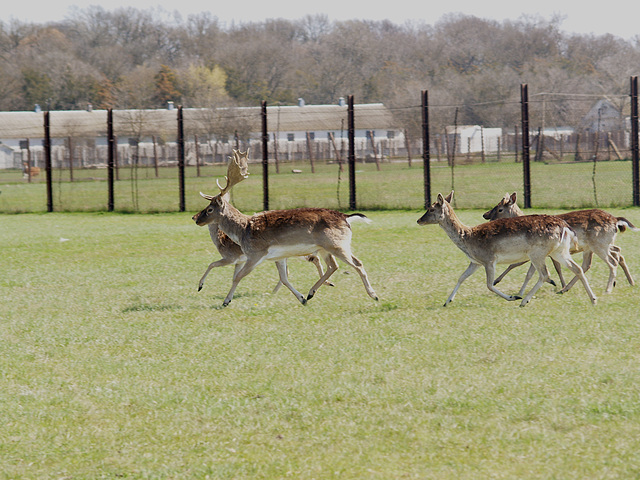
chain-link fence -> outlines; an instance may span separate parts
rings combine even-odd
[[[357,209],[422,209],[428,196],[455,190],[458,208],[488,208],[508,192],[528,193],[532,207],[567,208],[630,206],[634,204],[634,117],[633,92],[629,95],[597,95],[532,93],[527,100],[529,137],[523,137],[523,99],[451,106],[432,97],[429,102],[388,107],[381,104],[352,105],[353,119],[349,119],[350,106],[341,101],[335,105],[266,106],[253,108],[137,110],[112,111],[101,111],[49,112],[44,114],[36,112],[0,112],[0,212],[93,211],[116,210],[138,212],[197,210],[204,204],[197,192],[216,193],[215,179],[225,175],[227,159],[233,149],[249,150],[251,177],[236,188],[232,198],[241,211],[308,206],[349,209],[354,199]],[[422,161],[429,157],[428,170]]]

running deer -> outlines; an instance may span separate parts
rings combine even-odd
[[[212,269],[218,267],[229,265],[235,265],[234,277],[246,261],[246,256],[242,251],[241,247],[230,239],[226,234],[219,229],[217,224],[211,222],[208,226],[211,239],[222,258],[210,264],[199,282],[198,291],[202,290],[205,280]],[[248,151],[244,152],[233,150],[233,156],[229,160],[234,160],[240,165],[243,172],[248,175],[247,171],[248,167]],[[316,266],[320,277],[322,277],[324,273],[321,263],[318,257],[313,255],[302,257]],[[274,295],[282,285],[282,282],[278,281],[273,291]],[[228,191],[224,196],[226,201],[229,201],[230,195]],[[334,286],[329,281],[327,285]]]
[[[439,224],[458,248],[464,252],[470,260],[470,264],[460,277],[454,289],[446,301],[445,306],[452,302],[462,282],[471,275],[481,266],[485,267],[487,288],[509,302],[522,298],[505,294],[494,286],[495,268],[498,263],[514,263],[529,260],[539,273],[539,280],[522,300],[520,306],[525,306],[544,282],[549,279],[545,261],[546,257],[550,256],[572,271],[580,278],[591,301],[595,305],[597,301],[579,265],[572,260],[569,249],[576,241],[575,234],[564,220],[548,215],[533,215],[502,219],[472,227],[465,226],[458,218],[451,205],[453,190],[446,198],[439,194],[436,200],[421,218],[417,221],[419,225]]]
[[[235,277],[240,269],[245,263],[247,258],[242,251],[241,247],[230,239],[226,234],[219,229],[217,224],[211,222],[208,226],[211,239],[222,258],[209,264],[207,269],[199,282],[198,291],[202,290],[205,280],[210,272],[213,268],[231,265],[235,266],[233,277]],[[309,255],[302,258],[314,264],[318,271],[319,276],[322,277],[324,273],[323,268],[319,259],[316,255]],[[282,285],[282,281],[278,281],[272,293],[276,293]],[[239,152],[240,155],[246,155],[246,152]],[[229,201],[227,193],[224,200]],[[329,281],[326,285],[333,286]]]
[[[351,240],[352,236],[351,223],[358,220],[369,221],[363,214],[347,215],[339,212],[320,208],[307,208],[261,212],[253,215],[245,215],[230,204],[225,197],[232,187],[248,177],[246,163],[242,164],[241,159],[237,155],[230,161],[224,188],[218,183],[220,193],[214,196],[201,193],[201,196],[211,203],[203,210],[192,218],[200,226],[214,224],[235,243],[239,245],[247,260],[234,275],[231,288],[222,305],[227,306],[231,301],[238,283],[263,261],[270,260],[275,262],[279,273],[280,280],[295,296],[304,305],[331,276],[338,268],[334,255],[354,268],[360,276],[367,292],[372,299],[379,300],[370,284],[362,263],[351,253]],[[306,297],[296,290],[287,279],[287,258],[306,255],[322,256],[327,264],[327,270],[312,287]]]
[[[630,285],[635,284],[619,247],[614,244],[615,239],[618,231],[623,232],[628,228],[634,231],[640,230],[624,217],[618,217],[599,209],[590,209],[570,212],[556,216],[568,223],[577,235],[578,247],[573,253],[583,252],[582,272],[588,271],[591,266],[594,253],[606,263],[610,271],[606,289],[606,293],[610,293],[615,285],[618,264],[622,268]],[[517,196],[515,192],[510,195],[506,194],[500,202],[491,210],[485,213],[483,217],[488,220],[521,216],[524,214],[517,205]],[[574,277],[567,285],[560,276],[563,286],[559,293],[565,293],[577,282],[578,278]],[[495,280],[497,284],[514,267],[519,265],[512,265]],[[530,267],[524,282],[523,289],[533,273]],[[559,267],[554,261],[554,265],[558,271]]]

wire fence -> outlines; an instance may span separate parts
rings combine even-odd
[[[233,149],[249,150],[251,178],[236,187],[232,199],[241,210],[256,211],[266,208],[323,207],[341,209],[423,209],[434,194],[455,190],[458,208],[487,208],[507,193],[517,191],[529,206],[548,208],[625,207],[638,204],[637,170],[637,77],[632,77],[629,95],[527,94],[512,100],[459,105],[434,102],[424,91],[420,104],[388,107],[381,104],[356,105],[343,103],[317,106],[262,106],[258,108],[48,112],[0,112],[0,134],[4,157],[0,157],[0,212],[89,211],[163,212],[199,210],[203,203],[197,192],[215,193],[215,179],[224,176],[227,159]]]

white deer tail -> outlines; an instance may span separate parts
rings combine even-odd
[[[620,232],[624,232],[627,228],[633,231],[639,231],[640,229],[636,228],[630,221],[623,217],[617,217],[617,225],[618,229]]]
[[[561,243],[567,246],[569,250],[576,250],[579,248],[577,236],[573,230],[567,227],[564,227],[562,233],[561,239]]]
[[[365,214],[358,213],[357,213],[346,216],[346,221],[351,225],[355,222],[363,222],[369,224],[373,223],[371,222],[373,221],[364,215]]]

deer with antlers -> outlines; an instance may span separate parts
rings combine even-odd
[[[199,282],[198,291],[202,290],[205,280],[212,269],[218,267],[229,265],[234,265],[234,278],[246,261],[246,256],[239,245],[231,240],[225,233],[221,231],[216,223],[211,223],[208,226],[211,239],[222,258],[209,264],[207,269]],[[235,160],[239,165],[243,165],[244,173],[248,175],[246,171],[248,152],[242,152],[237,150],[233,150],[233,157],[229,158]],[[319,276],[322,277],[324,273],[323,268],[319,259],[315,254],[301,257],[314,264],[318,271]],[[274,295],[282,285],[282,282],[278,281],[273,291]],[[230,200],[229,195],[229,191],[224,196],[226,201]],[[327,282],[328,285],[333,286],[331,282]]]
[[[245,264],[247,258],[242,251],[241,247],[230,239],[226,234],[219,229],[217,224],[211,222],[208,226],[211,239],[222,258],[209,264],[209,265],[199,282],[198,291],[202,290],[205,280],[210,272],[213,268],[231,265],[235,265],[233,276],[234,278],[240,269]],[[315,255],[309,255],[301,257],[315,265],[320,278],[325,274],[319,258]],[[282,285],[282,282],[278,280],[278,282],[274,288],[272,293],[276,293]],[[326,285],[333,286],[329,281]],[[224,199],[229,201],[228,196]]]
[[[304,306],[338,268],[335,256],[353,267],[359,274],[367,292],[372,299],[379,300],[370,283],[362,262],[351,253],[351,240],[352,236],[351,223],[358,220],[369,221],[363,214],[347,215],[336,211],[319,208],[305,208],[286,210],[267,211],[251,215],[243,214],[228,202],[226,195],[233,186],[247,178],[248,168],[245,155],[235,152],[229,164],[225,187],[217,182],[220,193],[214,196],[200,193],[210,204],[192,218],[200,226],[214,224],[233,242],[239,246],[246,260],[234,275],[231,288],[223,302],[223,306],[227,306],[231,301],[239,282],[261,263],[266,260],[275,261],[279,274],[280,282],[288,288]],[[323,256],[328,269],[312,287],[306,297],[294,288],[288,280],[287,259],[290,257],[308,255]]]
[[[577,235],[578,247],[573,253],[583,252],[582,272],[588,271],[591,266],[594,253],[606,263],[610,272],[605,293],[610,293],[615,285],[617,266],[622,267],[628,281],[631,285],[635,284],[619,247],[614,244],[615,239],[618,231],[623,232],[628,228],[634,231],[640,230],[624,217],[618,217],[599,209],[592,209],[568,212],[557,216],[567,222]],[[484,219],[491,220],[523,216],[524,214],[517,204],[517,196],[515,192],[510,195],[506,194],[500,202],[491,210],[483,214]],[[554,260],[554,265],[559,274],[563,287],[559,293],[566,293],[579,279],[575,277],[566,285],[560,271],[559,265]],[[508,272],[521,264],[515,264],[508,267],[496,280],[496,284],[503,279]],[[527,283],[533,274],[532,267],[530,267],[521,290],[525,289]]]
[[[564,220],[548,215],[533,215],[502,219],[472,227],[465,226],[458,218],[451,205],[453,190],[446,198],[439,194],[436,200],[418,221],[418,225],[439,224],[458,248],[464,252],[470,260],[470,264],[460,277],[454,289],[446,301],[445,306],[453,300],[462,282],[472,274],[481,266],[485,267],[487,288],[506,300],[513,301],[522,297],[505,295],[494,286],[495,268],[498,263],[514,263],[529,260],[539,274],[539,280],[522,300],[520,306],[525,306],[544,282],[548,280],[548,273],[545,263],[546,256],[550,256],[575,273],[581,280],[593,305],[597,301],[581,268],[571,259],[570,248],[576,241],[575,234]]]

